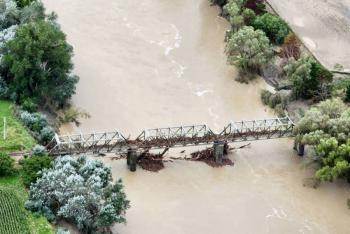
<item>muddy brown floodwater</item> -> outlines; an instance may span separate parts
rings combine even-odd
[[[175,126],[189,124],[207,124],[217,132],[231,120],[266,118],[273,115],[260,103],[260,89],[269,88],[260,78],[248,85],[235,82],[236,70],[226,64],[223,39],[228,26],[227,22],[217,16],[219,10],[209,6],[208,0],[43,0],[49,11],[53,10],[58,14],[60,23],[75,51],[75,73],[81,77],[73,103],[89,112],[92,117],[84,121],[80,128],[65,128],[61,131],[86,132],[118,129],[126,135],[136,136],[143,128]],[[303,180],[313,173],[302,168],[302,160],[292,153],[290,139],[254,142],[251,147],[235,151],[229,156],[235,163],[234,167],[212,168],[203,163],[180,161],[166,163],[166,168],[157,174],[139,170],[135,174],[128,171],[124,161],[113,161],[108,158],[101,159],[112,167],[114,176],[123,178],[132,207],[127,212],[127,225],[116,225],[113,229],[115,233],[172,233],[329,233],[349,233],[350,212],[346,206],[346,200],[350,195],[349,187],[343,183],[326,184],[317,189],[303,187]]]

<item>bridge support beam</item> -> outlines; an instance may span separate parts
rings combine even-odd
[[[305,145],[300,143],[298,145],[298,149],[297,149],[299,157],[300,156],[304,156],[305,152]]]
[[[225,143],[222,141],[215,141],[213,147],[213,152],[215,159],[216,163],[222,163],[223,158],[224,154]]]
[[[135,147],[131,147],[128,149],[127,156],[127,166],[128,166],[130,171],[135,172],[136,170],[138,156],[137,153],[137,148]]]

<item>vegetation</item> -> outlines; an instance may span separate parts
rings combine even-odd
[[[274,15],[270,13],[266,13],[262,15],[257,17],[256,18],[252,24],[255,29],[259,29],[265,32],[269,39],[273,42],[277,44],[282,44],[289,33],[289,28],[286,22],[278,16]]]
[[[20,163],[22,167],[21,172],[21,177],[24,185],[28,188],[30,187],[31,183],[35,183],[40,174],[38,173],[45,169],[50,167],[53,160],[52,157],[46,156],[48,155],[42,156],[38,155],[40,156],[32,156],[21,161]]]
[[[6,197],[7,204],[12,204],[12,206],[3,206],[6,202],[1,201],[0,212],[0,233],[16,233],[15,231],[11,232],[3,232],[3,228],[7,227],[11,225],[12,230],[18,230],[16,225],[20,225],[20,233],[50,234],[54,233],[53,227],[47,222],[46,218],[43,217],[30,212],[25,209],[24,204],[27,199],[28,195],[18,175],[14,175],[9,177],[0,177],[0,193],[2,194],[4,190],[7,195],[1,195],[0,196],[0,200],[4,199],[4,196]],[[4,213],[14,215],[9,215],[5,216]],[[4,226],[5,222],[7,225]],[[15,208],[15,210],[12,209]]]
[[[15,37],[6,43],[5,48],[5,53],[3,59],[5,69],[4,76],[9,88],[10,93],[16,93],[17,96],[16,101],[22,103],[30,98],[32,102],[36,99],[44,103],[48,102],[63,106],[71,97],[75,91],[75,85],[79,79],[75,76],[69,74],[73,67],[71,60],[72,52],[72,47],[67,44],[65,36],[55,23],[48,21],[39,21],[21,25],[17,30]]]
[[[338,178],[342,178],[347,179],[350,183],[350,139],[350,107],[346,106],[339,98],[331,99],[321,102],[306,112],[304,117],[300,120],[295,129],[296,141],[306,145],[310,145],[313,146],[315,154],[315,161],[320,167],[315,176],[322,181],[332,181]]]
[[[0,151],[8,152],[22,150],[26,149],[26,150],[30,149],[35,145],[35,141],[25,128],[13,114],[13,106],[10,102],[6,101],[0,101]],[[4,130],[4,126],[3,122],[5,117],[6,119],[6,137],[4,140],[3,134]]]
[[[228,56],[228,60],[230,64],[234,64],[240,68],[243,72],[258,71],[263,66],[267,64],[270,60],[273,54],[271,46],[268,39],[265,34],[265,33],[260,30],[254,30],[254,28],[249,26],[245,26],[236,33],[231,36],[228,41],[226,48],[226,53]]]
[[[267,105],[271,108],[275,110],[278,115],[283,116],[284,114],[285,109],[287,108],[288,100],[288,96],[282,95],[280,93],[276,93],[274,94],[266,90],[263,90],[261,94],[261,99],[265,105]]]
[[[81,157],[77,159],[70,156],[65,156],[55,160],[52,168],[44,170],[41,177],[37,179],[36,183],[31,185],[29,199],[26,206],[29,210],[43,214],[49,221],[54,222],[63,219],[69,222],[76,224],[79,229],[85,233],[105,232],[115,223],[125,222],[124,214],[129,205],[129,203],[123,190],[123,186],[120,180],[113,184],[112,182],[111,169],[104,166],[102,162]]]
[[[285,68],[286,73],[292,84],[294,96],[296,99],[301,98],[308,99],[313,98],[317,98],[323,99],[329,96],[329,87],[327,87],[327,84],[332,81],[333,77],[332,73],[330,72],[312,58],[310,57],[304,57],[296,61],[293,58]]]
[[[296,35],[292,32],[290,32],[284,40],[284,42],[281,49],[281,56],[284,58],[289,59],[293,58],[296,60],[298,60],[300,58],[301,54],[300,43]]]
[[[22,8],[29,5],[34,1],[36,0],[16,0],[17,6],[21,7]]]
[[[242,14],[243,6],[243,0],[230,0],[223,8],[223,12],[228,15],[229,22],[230,22],[234,31],[236,31],[244,25],[244,17],[240,14]]]
[[[348,85],[346,89],[346,93],[345,100],[346,102],[350,102],[350,85]]]
[[[15,165],[15,160],[11,157],[5,153],[0,152],[0,176],[7,176],[12,175],[16,172]]]
[[[12,189],[4,188],[0,187],[0,233],[6,233],[21,234],[30,233],[25,215],[23,211],[23,207],[19,207],[20,202],[15,193]]]

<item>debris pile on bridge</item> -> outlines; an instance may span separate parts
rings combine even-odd
[[[186,158],[186,160],[191,161],[199,161],[203,162],[212,167],[232,166],[234,165],[233,161],[230,159],[226,157],[223,158],[221,163],[217,162],[215,158],[213,148],[209,148],[191,153],[191,157],[190,158]],[[227,155],[230,150],[231,150],[227,144],[225,144],[224,153],[224,155]]]
[[[163,155],[159,154],[154,154],[147,152],[145,153],[144,153],[138,158],[137,163],[142,169],[153,172],[157,172],[163,169],[164,169],[164,162],[168,160],[164,160]]]

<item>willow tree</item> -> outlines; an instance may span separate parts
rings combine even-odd
[[[228,62],[237,66],[245,72],[257,72],[263,66],[269,63],[273,55],[273,51],[270,43],[264,32],[260,30],[256,30],[250,26],[245,26],[230,37],[226,46],[226,53],[228,56]]]
[[[294,130],[296,137],[296,142],[301,144],[308,145],[313,149],[315,162],[319,165],[319,169],[316,173],[316,177],[323,181],[332,181],[338,178],[344,178],[350,181],[350,108],[342,102],[342,100],[337,98],[324,101],[313,107],[305,113],[304,117],[300,120]]]

